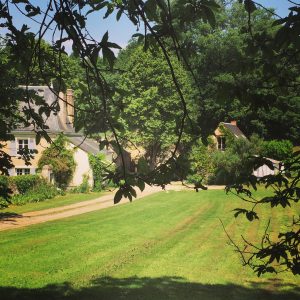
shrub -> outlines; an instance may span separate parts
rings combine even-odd
[[[9,202],[9,199],[12,192],[11,188],[9,186],[9,181],[7,176],[1,175],[0,178],[0,208],[4,207],[8,207],[7,206]]]
[[[252,168],[250,157],[255,155],[259,155],[260,148],[260,141],[256,138],[248,140],[243,138],[234,139],[228,144],[225,151],[217,151],[213,154],[212,158],[215,170],[213,174],[209,179],[209,183],[216,184],[231,184],[240,180],[252,172]]]
[[[51,199],[60,194],[61,194],[59,190],[55,187],[52,185],[48,184],[45,180],[41,179],[40,183],[38,185],[34,186],[25,193],[23,194],[17,194],[12,197],[11,202],[12,204],[19,205],[23,205],[27,203],[43,201],[47,199]]]
[[[24,194],[34,187],[40,184],[42,180],[38,175],[21,175],[23,176],[19,176],[9,177],[9,181],[12,188],[18,192],[20,194]]]
[[[90,186],[88,180],[88,176],[86,175],[83,176],[83,181],[79,187],[80,189],[80,193],[88,193],[90,190]]]
[[[189,156],[190,168],[190,173],[187,177],[188,182],[195,184],[201,182],[205,184],[207,183],[208,179],[214,171],[214,167],[212,159],[212,154],[213,156],[214,151],[213,147],[211,145],[207,146],[200,142],[197,142],[196,144],[192,146],[191,151]]]
[[[263,143],[262,155],[265,157],[275,159],[280,161],[285,160],[291,157],[293,152],[293,144],[288,140],[270,140],[272,141],[267,141]]]
[[[114,170],[114,165],[106,161],[103,153],[100,153],[96,155],[89,155],[89,162],[93,172],[94,185],[93,190],[96,191],[100,191],[107,187],[109,183],[105,180],[106,174],[109,172],[113,172]]]
[[[61,133],[54,142],[43,152],[41,157],[38,163],[40,169],[45,165],[52,165],[55,182],[60,188],[65,189],[71,181],[76,165],[73,155],[73,151],[66,148],[67,138]]]
[[[10,177],[4,176],[0,176],[0,192],[1,190],[0,199],[0,208],[8,207],[8,204],[23,205],[30,202],[37,202],[52,198],[61,193],[57,188],[52,185],[48,184],[45,179],[41,178],[37,175],[24,175],[20,176]]]

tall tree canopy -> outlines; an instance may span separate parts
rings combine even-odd
[[[125,140],[130,141],[145,151],[145,157],[150,164],[150,169],[152,170],[167,157],[170,155],[174,142],[179,134],[183,108],[170,75],[170,70],[161,52],[158,50],[149,51],[145,52],[142,46],[133,41],[126,49],[119,54],[116,67],[122,71],[114,78],[114,84],[117,92],[114,96],[114,113],[116,113],[122,128],[123,128],[122,135]],[[181,89],[186,96],[187,103],[191,106],[193,91],[190,84],[190,80],[185,71],[175,57],[171,57],[172,62],[177,79]]]
[[[217,122],[217,118],[239,117],[247,133],[258,132],[263,136],[271,135],[276,130],[278,136],[292,139],[295,143],[299,137],[299,115],[295,113],[299,106],[299,65],[300,5],[292,1],[291,13],[285,18],[271,19],[269,9],[258,10],[259,5],[254,0],[240,0],[245,10],[234,7],[229,14],[226,10],[217,18],[216,14],[226,1],[202,0],[165,0],[125,0],[121,1],[91,0],[44,0],[41,7],[26,0],[0,0],[0,26],[6,29],[5,45],[10,49],[12,61],[21,66],[26,85],[30,84],[30,74],[37,69],[48,86],[55,75],[54,93],[65,87],[66,81],[63,75],[65,54],[64,43],[71,42],[73,53],[80,61],[85,81],[81,86],[83,103],[77,108],[86,119],[85,126],[88,132],[110,130],[113,134],[115,147],[122,157],[123,168],[110,178],[120,187],[114,198],[117,203],[124,196],[132,199],[136,194],[132,186],[144,187],[144,183],[163,185],[170,181],[180,162],[178,152],[189,115],[187,96],[184,92],[184,87],[176,73],[175,56],[190,73],[198,90],[198,95],[193,110],[199,111],[196,132],[205,138]],[[179,99],[175,100],[172,95],[165,95],[172,98],[174,111],[170,114],[163,113],[166,118],[173,117],[177,120],[179,103],[181,108],[180,121],[176,124],[177,140],[173,142],[172,154],[165,164],[157,166],[150,175],[143,178],[130,173],[126,168],[122,148],[122,128],[119,121],[120,115],[131,117],[138,116],[135,99],[158,99],[159,86],[148,89],[133,99],[127,98],[127,109],[118,114],[113,104],[115,89],[111,87],[99,60],[99,55],[113,69],[116,58],[113,49],[121,48],[109,39],[108,31],[100,40],[90,34],[87,22],[89,15],[103,10],[106,18],[114,13],[118,21],[122,15],[126,15],[137,28],[143,28],[143,32],[136,35],[146,49],[158,48],[169,69],[169,73]],[[277,266],[273,266],[275,260],[295,274],[300,274],[299,235],[300,220],[295,219],[290,231],[280,232],[276,241],[267,240],[267,246],[263,243],[254,249],[253,255],[244,263],[253,267],[258,274],[277,271]],[[279,174],[258,180],[250,176],[249,182],[255,189],[257,183],[276,186],[272,197],[254,200],[250,191],[240,184],[235,185],[237,195],[246,194],[253,206],[250,210],[237,210],[237,215],[244,214],[251,222],[257,218],[255,208],[260,204],[285,207],[299,202],[299,155],[286,163],[284,171],[280,170]],[[4,68],[10,83],[5,91],[1,114],[8,117],[12,125],[5,127],[4,136],[16,124],[15,117],[7,112],[17,107],[18,101],[42,101],[26,91],[25,98],[15,93],[18,82],[14,82],[9,69]],[[42,116],[59,110],[58,105],[48,106],[44,104],[38,114],[30,109],[24,110],[23,124],[32,122],[36,125],[37,137],[47,134],[43,131]],[[17,27],[11,15],[11,6],[16,6],[26,16],[39,24],[39,29],[34,34],[26,24]],[[166,103],[156,101],[151,111],[143,110],[152,117],[156,116],[157,105],[163,109]],[[49,47],[45,47],[42,40],[50,30],[52,38]],[[270,164],[266,160],[259,158],[255,165]],[[127,123],[134,128],[142,124],[137,122]],[[223,105],[215,103],[216,99],[223,100]],[[281,110],[285,111],[284,117],[280,116]],[[166,81],[166,90],[170,84]],[[123,128],[128,125],[123,121]]]
[[[237,120],[243,131],[249,136],[255,133],[266,139],[290,139],[295,144],[299,143],[300,137],[300,115],[299,86],[298,82],[299,66],[298,62],[299,53],[295,52],[295,56],[281,59],[284,50],[276,49],[272,42],[279,27],[273,25],[275,18],[271,11],[260,9],[253,11],[250,16],[251,26],[251,33],[248,24],[249,15],[241,3],[234,2],[229,5],[223,5],[216,17],[216,26],[212,29],[206,22],[198,21],[181,35],[182,41],[198,86],[198,94],[195,98],[198,115],[198,122],[204,134],[212,132],[220,121],[229,121],[233,119]],[[290,45],[289,51],[296,51]]]

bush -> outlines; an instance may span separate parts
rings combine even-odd
[[[88,193],[90,190],[90,186],[88,182],[88,176],[86,175],[83,176],[83,180],[82,182],[79,186],[74,188],[69,191],[72,193]]]
[[[71,181],[76,165],[73,154],[72,150],[65,148],[68,141],[66,137],[61,133],[52,144],[43,152],[38,164],[40,170],[45,165],[52,165],[55,182],[60,188],[65,189]]]
[[[213,154],[212,158],[215,170],[213,175],[209,178],[209,183],[214,184],[229,184],[236,183],[238,179],[240,180],[252,172],[251,160],[249,160],[249,157],[260,154],[260,141],[256,138],[248,140],[243,138],[233,139],[227,147],[225,151],[217,151]]]
[[[291,157],[293,152],[293,144],[288,140],[270,140],[272,141],[267,141],[263,143],[262,156],[269,158],[275,159],[280,161],[285,160]]]
[[[31,202],[39,202],[48,199],[50,199],[62,193],[56,188],[52,185],[48,184],[45,179],[41,178],[37,175],[24,175],[20,176],[10,177],[4,176],[0,176],[0,192],[1,190],[0,199],[0,208],[8,207],[8,204],[21,205]]]
[[[18,194],[14,195],[11,199],[11,203],[15,205],[23,205],[27,203],[38,202],[53,198],[61,193],[57,188],[52,185],[49,184],[45,181],[41,179],[40,183],[38,185],[34,186],[25,193],[23,194]]]
[[[9,186],[9,181],[7,176],[1,175],[0,178],[0,208],[4,207],[8,207],[7,206],[9,202],[9,199],[12,192],[11,188]]]
[[[108,187],[109,182],[105,181],[105,177],[108,172],[113,172],[115,167],[114,166],[114,165],[106,161],[105,158],[104,154],[100,153],[96,155],[89,155],[89,162],[92,169],[93,173],[94,184],[93,191],[100,191],[107,187]]]
[[[40,184],[43,180],[37,175],[21,175],[23,176],[19,176],[9,177],[9,182],[12,188],[18,192],[20,194],[24,194],[34,187]]]
[[[187,177],[188,182],[195,184],[201,182],[205,184],[208,182],[208,179],[214,171],[214,167],[213,163],[212,156],[214,152],[214,146],[213,148],[211,144],[207,146],[200,142],[197,142],[196,144],[192,146],[191,151],[189,156],[190,166],[190,173]]]

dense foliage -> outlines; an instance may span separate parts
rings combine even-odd
[[[300,256],[299,252],[300,240],[300,221],[299,216],[285,214],[285,221],[281,223],[279,232],[271,232],[270,228],[273,224],[274,220],[270,218],[264,233],[261,237],[261,241],[254,241],[245,235],[243,245],[237,244],[231,239],[232,243],[241,256],[244,264],[250,266],[259,276],[265,273],[275,273],[289,270],[295,275],[300,275]],[[248,178],[247,185],[237,184],[227,187],[227,191],[235,194],[248,204],[241,208],[235,208],[235,218],[242,214],[251,222],[257,222],[260,217],[259,206],[269,206],[270,209],[290,208],[291,207],[297,211],[300,195],[300,176],[299,172],[300,158],[300,153],[296,152],[288,159],[284,162],[284,167],[281,165],[274,176],[265,176],[258,178],[250,174]],[[272,191],[269,195],[261,198],[254,196],[253,189],[256,190],[261,187],[265,187]],[[258,157],[253,163],[254,168],[264,164],[268,164],[270,168],[274,169],[270,161]]]
[[[272,141],[267,141],[262,143],[262,150],[261,155],[265,157],[275,159],[280,161],[285,160],[286,160],[292,156],[293,152],[293,144],[288,140],[270,140]]]
[[[7,207],[8,204],[19,205],[23,205],[27,203],[34,202],[39,202],[44,200],[53,198],[60,193],[57,188],[52,185],[48,184],[44,179],[37,175],[26,175],[10,177],[5,176],[1,175],[0,178],[0,187],[3,191],[7,191],[4,195],[8,198],[4,199],[4,196],[0,196],[0,208]]]
[[[230,1],[226,9],[227,1],[202,0],[196,1],[181,1],[125,0],[121,2],[99,1],[48,1],[41,7],[26,0],[0,1],[1,26],[6,30],[5,44],[9,47],[10,55],[21,67],[21,75],[26,79],[25,84],[29,84],[28,75],[37,68],[42,77],[41,81],[49,85],[54,71],[57,76],[58,87],[66,87],[66,80],[62,73],[63,68],[64,42],[72,43],[74,57],[78,57],[83,68],[79,73],[85,75],[85,83],[78,82],[78,87],[82,87],[83,102],[79,109],[79,124],[88,132],[102,131],[112,133],[112,141],[101,141],[101,147],[113,142],[114,149],[121,157],[122,164],[115,174],[111,173],[111,180],[119,186],[115,199],[116,204],[124,196],[131,199],[137,195],[132,186],[139,186],[142,190],[146,183],[163,186],[171,180],[180,163],[180,150],[186,148],[182,144],[187,121],[191,123],[191,132],[201,136],[204,142],[218,122],[233,118],[238,120],[246,134],[256,133],[267,139],[290,139],[295,145],[299,140],[299,35],[300,5],[292,1],[291,13],[285,18],[275,19],[273,11],[258,8],[253,0]],[[115,14],[117,21],[124,14],[139,28],[144,28],[144,34],[136,34],[146,49],[158,51],[166,62],[178,97],[171,105],[159,101],[159,88],[153,87],[134,95],[143,105],[128,96],[125,108],[120,107],[119,101],[114,105],[116,92],[107,80],[99,58],[100,53],[111,70],[116,59],[113,49],[121,47],[110,41],[108,32],[103,35],[100,41],[90,35],[87,19],[90,15],[104,10],[106,17]],[[159,107],[164,118],[168,118],[165,109],[171,109],[171,116],[176,119],[176,140],[169,146],[173,150],[163,165],[151,163],[148,174],[132,174],[125,163],[122,138],[126,133],[126,126],[132,126],[132,135],[137,132],[136,127],[144,124],[134,118],[141,117],[140,109],[154,121],[160,117]],[[286,200],[291,198],[295,203],[300,199],[296,185],[299,180],[299,163],[291,164],[291,171],[263,179],[262,183],[276,186],[273,197],[260,203],[282,204],[287,205]],[[4,127],[4,141],[8,139],[7,135],[16,124],[14,112],[18,111],[18,96],[15,92],[18,82],[11,82],[10,69],[4,67],[4,76],[8,78],[8,90],[4,79],[4,92],[2,115],[9,125]],[[55,155],[44,156],[44,163],[53,165],[60,186],[66,186],[74,167],[69,155],[61,148],[62,155],[54,146],[48,151]],[[288,248],[291,239],[286,232],[283,245],[285,251],[283,265],[295,274],[299,274],[299,222],[294,222],[295,229],[292,233],[292,241],[296,248]],[[192,110],[195,114],[189,118],[188,98],[176,72],[177,59],[191,73],[196,93]],[[24,110],[25,117],[21,124],[33,124],[37,130],[37,140],[44,133],[41,115],[59,111],[57,103],[51,108],[44,104],[38,114],[29,108]],[[27,18],[43,20],[36,35],[26,26],[16,26],[10,8],[15,4]],[[267,268],[276,258],[277,243],[269,243],[268,253],[263,243],[256,249],[259,253],[258,259],[269,257],[259,274],[276,270]],[[233,173],[238,182],[246,181],[244,172],[236,174],[243,166],[236,161],[236,154],[228,149],[232,165],[224,164],[224,169]],[[47,56],[42,39],[54,26],[55,30]],[[243,162],[249,147],[246,143],[235,149]],[[255,220],[254,209],[244,212],[248,219]],[[38,101],[37,97],[26,94],[27,102]],[[165,126],[164,122],[154,122],[154,128],[149,127],[156,130],[158,126]],[[122,115],[133,120],[122,122]],[[131,72],[128,83],[136,79]],[[9,158],[2,153],[0,157],[8,162]],[[168,81],[164,81],[166,90],[170,86]],[[141,68],[137,70],[142,75],[145,69]],[[268,162],[260,157],[260,164]],[[177,121],[178,109],[182,111]],[[61,162],[56,161],[59,153]],[[133,69],[135,62],[130,62]],[[222,165],[225,159],[220,159]]]
[[[100,191],[106,188],[109,184],[108,180],[106,179],[107,177],[107,173],[110,172],[114,172],[115,168],[115,167],[114,163],[106,161],[105,156],[104,154],[100,153],[96,155],[89,155],[89,162],[93,172],[94,185],[93,188],[94,191]]]
[[[10,197],[12,193],[12,189],[9,186],[9,181],[7,176],[0,175],[0,209],[4,207],[7,207],[8,203],[10,203]]]
[[[43,179],[41,178],[37,175],[26,175],[22,176],[19,176],[9,177],[9,181],[11,186],[12,184],[14,190],[19,194],[24,194],[26,193],[35,186],[37,186],[43,182]]]
[[[220,121],[237,120],[240,127],[246,135],[250,137],[254,133],[267,140],[272,139],[287,139],[296,144],[300,142],[300,117],[299,113],[300,109],[298,77],[299,71],[299,53],[290,47],[290,57],[279,59],[285,50],[273,49],[272,40],[278,27],[273,26],[274,18],[272,11],[261,9],[251,12],[251,33],[247,26],[249,17],[248,13],[241,4],[232,0],[230,5],[223,5],[216,15],[216,24],[214,28],[210,27],[207,23],[200,21],[188,27],[181,35],[182,43],[185,48],[196,83],[195,109],[198,117],[198,124],[203,135],[209,135],[217,126]],[[271,57],[273,52],[275,57]]]
[[[114,97],[114,105],[113,112],[117,115],[122,132],[122,138],[125,144],[135,151],[135,148],[141,152],[146,153],[138,155],[144,157],[148,163],[150,170],[153,170],[170,155],[170,151],[180,131],[180,124],[183,108],[170,75],[170,70],[160,50],[156,50],[145,52],[142,46],[132,42],[126,49],[119,54],[116,67],[124,71],[115,76],[114,82],[117,92]],[[187,95],[186,100],[190,104],[193,92],[189,82],[189,78],[183,68],[174,56],[172,62],[177,79],[184,94]]]
[[[54,177],[55,183],[61,188],[65,189],[71,181],[74,170],[75,170],[76,164],[74,160],[73,153],[72,149],[67,148],[67,138],[61,133],[55,140],[48,148],[44,150],[40,159],[38,163],[38,166],[41,170],[43,166],[48,165],[52,166]]]

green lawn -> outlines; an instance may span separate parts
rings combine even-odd
[[[92,193],[85,194],[81,193],[77,194],[67,194],[63,196],[58,196],[52,199],[50,199],[40,202],[34,203],[30,203],[20,206],[12,205],[7,208],[0,210],[0,216],[2,212],[3,213],[14,213],[18,214],[33,211],[38,211],[40,210],[52,208],[59,207],[72,204],[79,202],[95,199],[105,194],[105,192],[90,192]]]
[[[241,266],[238,256],[228,244],[218,218],[221,218],[232,236],[238,239],[241,233],[255,237],[261,229],[258,225],[251,228],[249,224],[233,219],[231,210],[241,203],[230,196],[226,196],[223,191],[202,191],[198,192],[162,192],[131,203],[58,221],[50,222],[21,229],[0,233],[0,299],[149,299],[250,300],[300,300],[300,279],[288,274],[258,278],[248,269]],[[267,216],[274,215],[276,225],[281,226],[275,209],[262,211]]]

